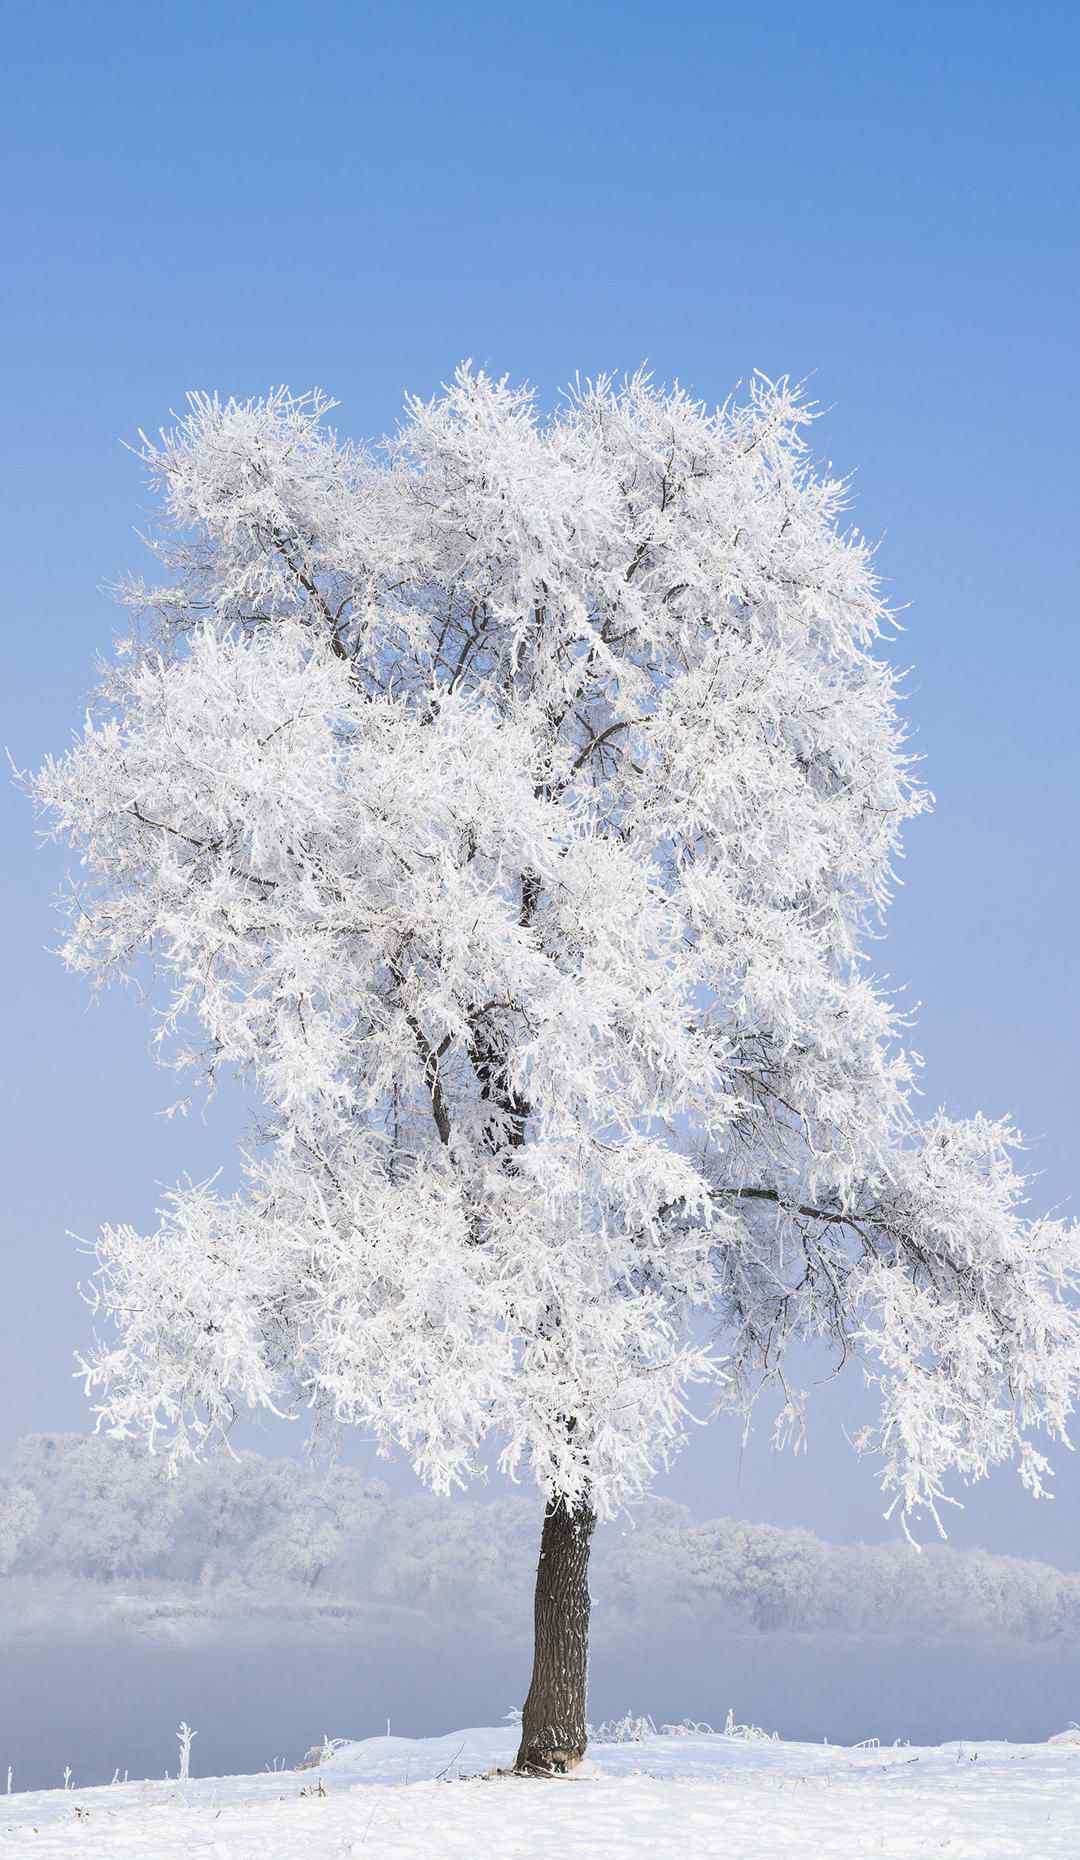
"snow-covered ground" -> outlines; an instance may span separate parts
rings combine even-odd
[[[641,1860],[866,1860],[943,1856],[948,1860],[1075,1860],[1080,1851],[1080,1745],[995,1743],[854,1749],[832,1746],[660,1734],[637,1743],[595,1745],[583,1773],[557,1781],[481,1780],[482,1773],[512,1759],[516,1734],[508,1728],[467,1730],[425,1741],[386,1736],[346,1745],[315,1769],[248,1776],[11,1795],[0,1808],[0,1854],[53,1860],[345,1860],[346,1855],[384,1860]]]

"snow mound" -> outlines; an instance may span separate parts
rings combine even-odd
[[[934,1747],[852,1748],[702,1735],[656,1736],[630,1744],[596,1745],[582,1787],[565,1788],[566,1780],[485,1782],[483,1774],[511,1762],[517,1738],[514,1727],[470,1728],[436,1738],[375,1737],[358,1742],[324,1740],[322,1760],[306,1771],[20,1794],[0,1798],[0,1855],[66,1860],[314,1860],[370,1851],[382,1860],[507,1860],[524,1853],[534,1860],[674,1860],[734,1854],[741,1860],[864,1860],[873,1852],[908,1860],[954,1851],[968,1860],[1073,1860],[1080,1851],[1080,1795],[1074,1731],[1043,1745],[953,1744]]]

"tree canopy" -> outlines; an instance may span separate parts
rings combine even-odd
[[[950,1468],[967,1480],[1015,1454],[1028,1488],[1043,1491],[1048,1464],[1035,1435],[1064,1436],[1080,1365],[1076,1228],[1026,1217],[1011,1122],[916,1115],[904,1016],[871,972],[866,947],[886,905],[902,827],[927,805],[897,715],[897,677],[880,650],[891,627],[865,539],[845,527],[846,486],[814,467],[800,392],[761,380],[716,413],[644,376],[579,385],[545,418],[531,393],[464,366],[438,398],[409,401],[397,436],[369,450],[336,437],[323,395],[228,401],[196,394],[176,428],[141,447],[164,507],[157,583],[127,583],[122,598],[141,616],[74,748],[32,778],[35,797],[83,857],[63,955],[97,982],[156,964],[161,1057],[212,1077],[224,1066],[250,1074],[269,1112],[242,1194],[189,1185],[169,1196],[156,1234],[111,1227],[100,1237],[97,1299],[118,1330],[84,1365],[104,1426],[188,1453],[245,1406],[317,1409],[402,1448],[436,1490],[468,1479],[491,1436],[506,1471],[604,1516],[637,1494],[682,1441],[692,1405],[741,1408],[772,1378],[791,1424],[800,1404],[782,1377],[788,1340],[816,1336],[862,1358],[879,1385],[884,1484],[905,1513],[939,1503]]]

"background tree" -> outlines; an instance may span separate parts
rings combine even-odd
[[[184,1456],[249,1406],[293,1413],[303,1402],[401,1447],[437,1491],[467,1480],[489,1435],[508,1474],[529,1473],[545,1496],[532,1677],[518,1766],[564,1768],[584,1749],[589,1535],[678,1449],[695,1383],[715,1406],[745,1406],[764,1379],[782,1383],[782,1428],[800,1419],[781,1367],[790,1337],[820,1337],[868,1361],[881,1390],[883,1479],[903,1513],[938,1505],[949,1468],[970,1479],[1015,1453],[1027,1487],[1041,1492],[1047,1465],[1030,1432],[1063,1436],[1077,1381],[1076,1233],[1057,1222],[1026,1222],[1008,1122],[915,1121],[900,1016],[869,974],[860,941],[885,904],[901,825],[924,806],[896,718],[894,674],[873,652],[887,621],[864,541],[840,528],[845,489],[810,467],[799,394],[763,381],[715,414],[643,377],[580,387],[544,422],[529,393],[463,368],[439,399],[409,402],[398,438],[369,455],[329,432],[325,398],[191,399],[188,417],[142,452],[166,505],[161,586],[128,585],[123,598],[153,622],[114,664],[80,741],[33,780],[35,795],[84,857],[64,957],[99,982],[153,958],[164,985],[158,1041],[173,1064],[250,1073],[273,1117],[242,1194],[179,1188],[153,1236],[107,1229],[99,1242],[98,1298],[119,1334],[84,1365],[106,1427]]]

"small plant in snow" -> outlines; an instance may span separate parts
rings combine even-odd
[[[677,1722],[665,1722],[658,1726],[650,1715],[634,1715],[628,1711],[621,1719],[607,1721],[588,1731],[591,1741],[603,1744],[642,1742],[654,1736],[689,1737],[693,1736],[722,1737],[743,1741],[778,1741],[778,1734],[768,1732],[756,1725],[736,1723],[733,1709],[728,1710],[723,1731],[717,1731],[710,1723],[686,1718]]]
[[[321,1745],[314,1745],[309,1748],[304,1757],[295,1767],[299,1770],[317,1767],[321,1764],[327,1762],[337,1751],[345,1746],[349,1740],[341,1738],[331,1738],[325,1733]]]
[[[188,1781],[190,1772],[190,1753],[193,1737],[198,1734],[185,1721],[181,1721],[176,1733],[179,1746],[179,1767],[178,1776],[180,1781]]]
[[[727,1738],[745,1741],[778,1741],[778,1732],[769,1733],[757,1725],[736,1723],[733,1710],[729,1707],[722,1735]]]
[[[605,1721],[589,1733],[593,1742],[604,1744],[639,1743],[657,1734],[657,1726],[650,1715],[635,1716],[628,1711],[621,1719]]]

